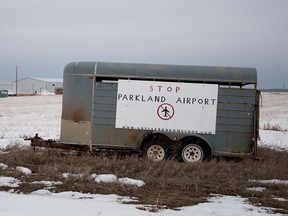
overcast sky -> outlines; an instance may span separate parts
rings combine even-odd
[[[288,88],[288,0],[101,0],[0,0],[0,82],[15,80],[16,65],[18,65],[18,77],[62,78],[63,69],[66,64],[73,61],[97,61],[197,65],[255,67],[258,72],[258,88]]]

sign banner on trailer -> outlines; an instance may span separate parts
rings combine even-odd
[[[168,132],[187,133],[215,134],[216,128],[216,121],[218,94],[218,85],[212,84],[199,84],[191,83],[169,82],[130,80],[118,80],[117,102],[116,115],[116,128],[148,130],[152,130]]]

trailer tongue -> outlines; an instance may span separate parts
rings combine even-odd
[[[31,142],[31,146],[34,147],[46,148],[51,149],[59,149],[64,150],[82,152],[80,153],[86,152],[92,155],[102,153],[100,154],[106,153],[107,155],[107,153],[115,155],[125,155],[138,154],[141,152],[127,148],[119,148],[103,146],[97,146],[97,147],[90,145],[66,143],[50,139],[46,140],[45,140],[38,136],[37,132],[33,138],[27,138],[23,139]]]
[[[36,134],[33,138],[28,138],[24,139],[27,140],[31,141],[31,146],[33,147],[37,147],[52,148],[69,150],[84,151],[88,151],[90,150],[89,146],[83,145],[66,143],[62,143],[58,141],[50,139],[46,140],[43,139]]]

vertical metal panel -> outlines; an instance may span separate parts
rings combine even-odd
[[[87,71],[76,71],[71,65],[66,67],[66,71],[64,71],[63,88],[63,98],[61,128],[60,140],[63,142],[79,143],[84,144],[91,144],[91,123],[92,103],[93,81],[87,74]],[[94,71],[89,71],[92,73]]]
[[[116,112],[117,85],[117,83],[109,83],[99,82],[95,84],[94,97],[93,111],[92,120],[92,143],[102,145],[124,147],[129,147],[136,148],[139,140],[141,140],[142,136],[145,132],[138,130],[131,130],[119,129],[115,128]]]
[[[204,135],[204,136],[209,142],[212,146],[214,151],[219,152],[247,153],[251,153],[252,149],[252,141],[251,137],[254,129],[254,116],[255,114],[254,109],[256,101],[256,89],[219,88],[218,108],[217,115],[216,136]]]

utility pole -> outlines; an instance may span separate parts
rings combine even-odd
[[[16,66],[16,98],[18,94],[18,66]]]

